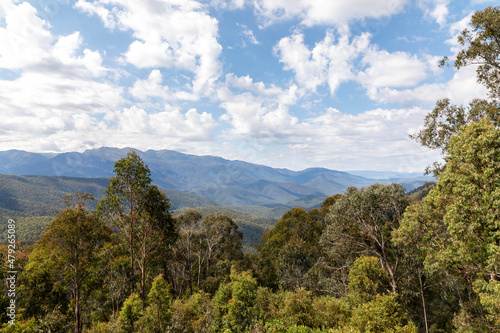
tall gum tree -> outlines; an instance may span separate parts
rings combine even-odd
[[[82,301],[81,296],[81,291],[91,270],[91,266],[96,263],[97,253],[105,240],[109,239],[110,231],[95,215],[91,214],[85,208],[85,204],[93,200],[92,194],[84,193],[80,193],[67,196],[65,200],[66,208],[60,212],[58,216],[52,221],[47,230],[40,240],[40,245],[48,251],[56,261],[69,286],[74,304],[74,314],[75,320],[74,331],[78,333],[82,331],[81,308]]]
[[[135,225],[138,213],[143,209],[144,201],[148,188],[152,182],[149,169],[136,152],[130,151],[127,156],[116,161],[113,170],[116,176],[111,178],[108,186],[105,192],[105,197],[98,203],[98,209],[111,223],[115,227],[119,229],[121,234],[127,239],[130,255],[131,276],[129,281],[133,290],[135,277],[134,263],[135,235]]]
[[[437,183],[422,203],[410,207],[405,215],[397,234],[400,241],[416,242],[424,259],[425,266],[428,271],[444,270],[467,286],[468,294],[468,306],[462,308],[462,318],[476,318],[474,325],[484,325],[483,329],[497,332],[500,328],[500,321],[493,314],[500,314],[500,304],[491,303],[491,299],[499,296],[498,282],[500,276],[500,131],[488,118],[481,121],[462,127],[457,134],[451,138],[448,150],[448,162]],[[479,297],[482,307],[476,302]],[[464,319],[456,322],[465,323]]]
[[[118,229],[122,238],[127,244],[129,250],[130,268],[130,287],[133,292],[136,281],[136,262],[140,275],[139,285],[140,289],[140,297],[144,309],[146,293],[147,266],[154,256],[159,254],[175,240],[176,232],[174,222],[169,212],[170,204],[168,198],[152,183],[150,169],[135,151],[130,151],[126,156],[116,161],[114,168],[116,176],[111,178],[103,199],[99,202],[98,209],[101,215],[105,217],[114,227]]]
[[[365,188],[358,189],[351,186],[340,199],[335,202],[326,218],[327,226],[321,237],[320,242],[324,249],[325,255],[340,269],[346,265],[349,269],[354,259],[361,256],[373,256],[379,259],[382,268],[388,273],[390,280],[391,292],[398,293],[398,270],[401,257],[398,253],[399,249],[392,243],[392,231],[398,228],[404,212],[409,203],[409,197],[405,195],[405,189],[400,185],[395,183],[387,185],[375,184]]]
[[[489,7],[481,11],[476,12],[472,17],[470,27],[463,30],[457,39],[458,43],[464,48],[457,54],[453,64],[456,69],[471,65],[478,65],[477,70],[477,78],[478,82],[484,85],[489,91],[490,98],[497,100],[500,98],[500,7]],[[441,62],[442,66],[450,60],[446,56]]]

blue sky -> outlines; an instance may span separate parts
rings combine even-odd
[[[495,5],[497,1],[405,0],[116,0],[36,0],[29,1],[3,0],[0,7],[0,150],[21,149],[36,152],[82,151],[104,146],[149,149],[169,149],[197,155],[211,155],[297,170],[314,166],[342,170],[365,170],[420,171],[439,158],[439,153],[424,149],[407,137],[422,126],[424,117],[440,98],[450,98],[455,104],[468,104],[472,99],[486,97],[486,90],[475,82],[475,68],[469,67],[456,71],[452,68],[438,68],[438,62],[444,56],[452,57],[460,50],[455,38],[468,24],[473,12]]]

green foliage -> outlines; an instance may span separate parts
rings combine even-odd
[[[387,185],[376,184],[360,189],[350,187],[342,197],[335,202],[326,218],[327,226],[321,237],[320,241],[326,255],[324,266],[329,267],[332,278],[336,278],[336,284],[345,283],[347,274],[357,257],[364,255],[377,257],[390,278],[390,285],[393,292],[397,292],[400,275],[398,271],[399,249],[391,243],[392,231],[398,228],[404,212],[409,203],[409,197],[405,195],[404,187],[395,183]]]
[[[286,292],[283,304],[283,316],[287,321],[290,324],[301,326],[314,327],[315,325],[315,310],[313,306],[312,293],[301,288],[294,292]]]
[[[71,291],[74,304],[75,332],[81,332],[82,327],[81,314],[81,307],[83,303],[82,296],[82,289],[83,289],[92,267],[96,262],[96,254],[102,245],[109,237],[110,232],[97,217],[88,213],[84,207],[87,202],[93,200],[92,195],[80,192],[74,195],[66,196],[65,203],[68,208],[64,209],[51,223],[48,229],[39,242],[44,251],[48,252],[56,268],[61,270],[60,274],[66,284]]]
[[[211,328],[211,332],[219,332],[225,330],[232,332],[246,332],[255,323],[257,316],[257,312],[255,307],[257,298],[257,291],[258,285],[256,280],[252,277],[250,272],[237,273],[234,269],[231,273],[231,282],[221,286],[215,295],[213,303],[214,308],[213,317],[213,322]]]
[[[164,279],[162,275],[158,275],[154,280],[150,291],[147,300],[149,304],[139,322],[137,326],[141,327],[141,332],[152,333],[161,333],[167,331],[171,323],[172,315],[170,307],[171,302],[170,293],[170,287]]]
[[[486,318],[489,323],[494,327],[500,328],[500,281],[496,280],[491,280],[487,282],[480,279],[474,282],[474,289],[476,293],[478,293],[479,298],[482,305],[486,311]]]
[[[448,149],[451,138],[456,135],[461,127],[472,123],[476,123],[484,119],[490,119],[496,127],[500,126],[500,114],[498,111],[500,107],[499,103],[476,99],[471,102],[468,107],[452,105],[449,99],[442,99],[437,102],[435,108],[425,116],[424,128],[414,135],[410,135],[410,138],[414,139],[423,146],[433,149],[439,149],[444,157],[446,163],[449,154]],[[434,173],[434,177],[438,175],[444,170],[444,166],[436,162],[434,165],[427,168],[426,173]]]
[[[280,221],[277,222],[275,226],[263,235],[259,249],[260,253],[259,266],[259,280],[266,286],[276,288],[278,282],[287,288],[292,289],[298,287],[306,286],[306,274],[313,266],[320,254],[318,246],[318,241],[324,227],[318,221],[319,216],[313,212],[307,212],[300,208],[293,208],[284,214]]]
[[[457,38],[458,43],[464,48],[456,55],[456,59],[453,65],[458,69],[473,64],[479,64],[477,71],[477,77],[478,81],[487,87],[491,98],[496,99],[500,98],[500,7],[488,7],[482,11],[478,11],[472,16],[471,23],[471,30],[465,28]],[[448,60],[446,57],[441,62],[442,66]]]
[[[402,307],[398,301],[398,296],[395,294],[391,294],[387,295],[379,295],[373,300],[363,304],[354,309],[350,322],[350,326],[357,329],[361,332],[378,332],[417,333],[418,331],[414,324],[408,323],[407,317]]]
[[[386,293],[390,288],[388,273],[381,267],[380,260],[375,257],[361,257],[356,259],[352,267],[349,272],[349,293],[365,301],[370,300],[376,295]]]
[[[133,293],[127,298],[123,304],[122,308],[119,315],[117,324],[120,333],[129,333],[140,332],[140,328],[137,324],[142,315],[141,305],[141,301],[137,293]]]
[[[334,328],[343,327],[347,324],[352,312],[351,303],[348,298],[338,298],[330,296],[323,296],[317,297],[317,296],[313,298],[313,305],[316,327],[327,328]]]
[[[466,298],[461,303],[461,310],[454,320],[454,324],[457,330],[467,331],[469,327],[482,327],[484,322],[489,322],[492,327],[500,328],[494,318],[498,310],[495,306],[495,282],[487,283],[498,279],[500,268],[499,226],[500,186],[500,130],[492,124],[488,118],[461,128],[456,136],[452,137],[448,149],[449,157],[448,162],[436,185],[422,203],[410,207],[397,234],[401,241],[408,240],[418,245],[418,255],[423,258],[427,270],[437,273],[444,270],[455,279],[455,283],[465,289],[461,297]]]
[[[171,332],[176,333],[202,333],[209,332],[209,327],[212,323],[212,301],[209,295],[203,292],[201,292],[191,296],[187,299],[178,299],[173,302],[172,306],[173,312]]]
[[[26,321],[16,321],[14,325],[6,324],[4,324],[0,330],[1,333],[39,333],[38,326],[35,319],[31,318],[30,320]]]
[[[19,286],[18,290],[19,294],[19,309],[25,319],[33,318],[40,319],[46,317],[55,309],[62,313],[67,313],[69,306],[69,298],[65,286],[62,282],[59,275],[59,268],[49,252],[40,244],[36,244],[22,273],[19,279]]]

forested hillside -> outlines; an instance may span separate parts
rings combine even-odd
[[[63,201],[65,195],[73,194],[80,191],[92,194],[96,200],[89,202],[89,208],[95,209],[98,201],[104,196],[105,190],[109,183],[109,179],[103,178],[89,178],[42,176],[26,176],[0,175],[0,217],[3,221],[10,218],[17,220],[17,236],[24,244],[31,245],[39,239],[51,221],[64,206]],[[243,244],[245,251],[254,251],[253,244],[258,242],[263,232],[268,228],[272,227],[282,213],[291,207],[283,206],[277,214],[271,209],[259,206],[247,209],[243,207],[225,207],[213,200],[194,194],[189,194],[174,190],[161,190],[165,192],[170,204],[173,215],[177,215],[189,208],[197,208],[203,215],[210,214],[226,214],[232,217],[239,226],[243,234]],[[2,225],[0,231],[4,240],[7,236],[7,225]],[[249,210],[246,214],[237,210]],[[252,217],[252,213],[258,215]]]
[[[190,194],[195,194],[208,198],[221,205],[240,206],[276,206],[281,205],[287,208],[295,206],[308,207],[319,205],[325,197],[335,193],[342,193],[350,186],[365,186],[375,183],[388,183],[395,182],[403,184],[407,190],[420,186],[432,177],[410,175],[406,178],[393,174],[394,178],[372,179],[357,176],[344,172],[319,168],[314,168],[298,171],[280,169],[238,161],[232,161],[212,156],[195,156],[167,150],[154,150],[142,151],[134,150],[149,166],[155,183],[162,188],[176,190]],[[15,150],[0,152],[0,173],[20,175],[37,175],[94,178],[99,177],[111,178],[114,162],[132,149],[100,148],[79,153],[75,152],[52,155],[31,153]]]
[[[389,183],[350,186],[343,192],[324,198],[317,206],[288,208],[273,226],[268,218],[253,218],[245,225],[248,215],[257,210],[256,206],[234,207],[238,210],[210,205],[211,201],[199,197],[191,199],[195,204],[206,203],[204,208],[174,210],[168,197],[157,185],[152,170],[136,151],[129,151],[115,159],[109,180],[41,177],[2,177],[17,190],[15,198],[7,187],[1,190],[4,213],[11,214],[27,209],[45,214],[52,206],[44,204],[43,198],[84,188],[66,196],[40,239],[32,246],[23,246],[17,241],[17,223],[9,219],[6,245],[1,246],[0,255],[10,269],[1,271],[3,281],[0,301],[1,307],[17,310],[0,313],[1,332],[162,332],[377,333],[500,332],[500,36],[500,7],[489,7],[471,17],[471,30],[465,29],[457,41],[464,48],[451,63],[457,68],[473,64],[478,65],[478,80],[486,86],[490,95],[488,100],[474,100],[469,106],[456,106],[446,99],[438,101],[421,128],[412,138],[425,147],[438,150],[443,155],[443,163],[428,166],[438,179],[409,193],[401,184]],[[250,235],[265,230],[253,253],[244,253],[243,231]],[[300,174],[304,183],[314,180],[318,169]],[[263,214],[275,213],[284,206],[274,203]],[[277,186],[261,186],[244,183],[274,193]],[[313,204],[314,194],[296,198]],[[92,203],[97,192],[102,193],[96,205]],[[298,185],[289,183],[281,188],[294,189]],[[33,189],[33,184],[41,184],[38,190]]]

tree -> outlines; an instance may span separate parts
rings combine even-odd
[[[68,291],[60,276],[61,269],[59,264],[45,246],[39,241],[34,246],[33,250],[29,256],[29,260],[19,278],[19,305],[23,313],[22,315],[24,319],[33,318],[39,321],[47,321],[46,319],[56,312],[62,315],[68,314],[70,300],[69,299]],[[59,317],[60,321],[64,322],[63,326],[72,327],[65,324],[66,318]]]
[[[117,176],[110,178],[110,183],[105,192],[105,197],[99,202],[98,209],[101,215],[105,216],[114,227],[118,228],[123,240],[128,244],[130,264],[130,287],[133,291],[136,280],[135,264],[136,262],[140,273],[140,296],[144,310],[146,294],[147,267],[151,260],[164,251],[176,238],[176,232],[174,223],[169,211],[170,205],[169,201],[166,197],[155,185],[151,185],[150,170],[137,153],[130,151],[127,156],[115,162],[114,171]]]
[[[114,169],[116,176],[111,178],[108,186],[105,192],[105,197],[99,202],[98,207],[100,213],[105,215],[111,222],[114,227],[117,227],[128,242],[130,257],[131,274],[129,282],[132,290],[134,285],[134,264],[135,234],[137,215],[142,211],[146,194],[151,183],[150,170],[135,151],[130,151],[127,156],[115,162]]]
[[[389,285],[388,277],[386,271],[380,267],[380,262],[378,258],[374,257],[366,257],[365,256],[357,258],[349,272],[349,294],[356,296],[361,300],[367,301],[373,299],[378,294],[382,294],[387,293]]]
[[[137,293],[132,293],[125,301],[122,308],[117,321],[117,325],[120,333],[132,333],[140,331],[138,327],[137,322],[141,319],[142,315],[141,306],[141,301]]]
[[[379,259],[381,266],[389,275],[392,292],[396,293],[398,289],[398,268],[401,258],[396,247],[392,243],[392,231],[398,228],[404,212],[409,203],[409,197],[405,195],[405,191],[402,186],[394,183],[387,185],[375,184],[365,188],[358,189],[354,187],[348,188],[344,195],[332,206],[330,213],[326,218],[327,226],[321,237],[321,243],[324,249],[327,260],[335,269],[344,271],[349,269],[356,258],[360,256],[374,256]]]
[[[140,320],[139,324],[142,328],[142,332],[153,333],[162,333],[168,331],[168,330],[172,317],[170,306],[171,302],[170,293],[170,287],[160,273],[154,280],[150,291],[148,295],[148,302],[149,304]]]
[[[247,332],[256,320],[257,313],[255,308],[257,296],[258,285],[256,280],[251,276],[251,272],[245,272],[238,274],[233,268],[231,271],[231,282],[221,286],[214,296],[213,304],[214,308],[214,317],[212,325],[212,331],[217,332],[224,330],[228,330],[231,332]]]
[[[156,185],[150,185],[145,195],[142,211],[138,214],[137,221],[136,242],[137,250],[135,251],[137,265],[140,271],[140,296],[142,303],[142,308],[144,311],[145,303],[146,279],[150,262],[157,256],[165,253],[165,249],[175,242],[177,236],[176,227],[169,211],[170,204],[164,193],[159,190]]]
[[[451,140],[448,148],[449,156],[445,171],[440,176],[436,185],[422,203],[411,207],[405,215],[398,233],[404,239],[415,239],[423,256],[426,269],[430,271],[445,270],[464,285],[468,302],[463,304],[461,313],[456,322],[467,323],[474,326],[481,324],[499,329],[498,323],[488,319],[488,313],[495,313],[499,311],[489,300],[491,295],[497,294],[497,282],[500,278],[500,228],[498,222],[500,218],[500,140],[500,131],[488,118],[461,128]],[[478,299],[484,304],[484,308],[479,304]]]
[[[408,318],[403,308],[399,303],[397,294],[391,294],[387,295],[377,295],[374,300],[363,304],[354,309],[351,319],[351,327],[356,329],[360,332],[381,332],[404,333],[417,333],[418,331],[416,327],[411,323],[408,323]]]
[[[65,204],[68,206],[53,220],[45,233],[42,237],[40,243],[55,259],[63,274],[68,281],[74,303],[75,332],[79,333],[82,329],[82,324],[80,316],[81,310],[81,289],[89,274],[91,265],[95,263],[96,254],[105,240],[109,238],[110,230],[94,215],[88,213],[85,208],[85,204],[93,199],[92,195],[85,193],[78,193],[78,194],[66,196]]]
[[[491,119],[494,125],[500,127],[500,104],[477,99],[473,100],[468,107],[452,105],[449,99],[438,100],[435,108],[425,116],[424,128],[414,135],[409,136],[418,142],[423,146],[433,149],[440,149],[446,163],[447,160],[448,148],[451,137],[457,134],[460,128],[474,122],[478,122],[486,118]],[[426,174],[433,173],[436,177],[445,167],[437,162],[426,168]]]
[[[205,273],[204,286],[204,290],[208,292],[215,292],[220,282],[230,274],[229,270],[234,262],[243,259],[242,244],[243,234],[238,230],[238,226],[229,216],[222,214],[217,215],[213,214],[207,214],[202,221],[202,229],[199,235],[199,252],[200,256],[198,262],[199,268],[201,267],[203,261],[205,262],[204,267]],[[198,288],[200,288],[201,270],[199,269],[198,274]],[[222,267],[222,271],[216,271]]]
[[[471,30],[465,28],[458,37],[458,43],[464,47],[457,55],[454,64],[455,68],[459,69],[465,66],[474,65],[479,65],[477,69],[477,75],[478,81],[487,87],[491,98],[496,99],[500,99],[500,7],[488,7],[482,11],[478,11],[472,16],[471,23]],[[446,56],[441,62],[442,66],[449,60]]]
[[[460,127],[485,118],[490,118],[495,126],[500,126],[499,100],[500,96],[500,7],[489,7],[484,10],[477,12],[472,16],[471,23],[472,30],[464,29],[457,39],[458,43],[464,48],[458,53],[453,64],[456,69],[471,65],[477,65],[477,80],[488,88],[492,101],[481,100],[477,99],[471,102],[468,108],[451,104],[449,99],[438,100],[435,109],[426,116],[424,129],[415,134],[410,136],[422,145],[434,149],[441,149],[445,162],[447,161],[447,149],[451,137],[457,133]],[[436,177],[445,167],[436,161],[433,166],[427,168],[426,173],[433,173]],[[443,66],[451,61],[445,56],[439,65]]]
[[[323,229],[323,227],[314,217],[318,216],[315,211],[308,212],[301,208],[293,208],[285,213],[273,228],[263,234],[259,248],[260,256],[258,264],[259,268],[260,282],[269,287],[276,288],[278,282],[289,288],[294,288],[305,284],[304,278],[306,273],[314,264],[320,253],[317,245]]]
[[[176,259],[182,266],[180,274],[184,280],[188,282],[190,293],[193,294],[193,270],[196,263],[195,257],[198,256],[198,267],[200,273],[203,257],[200,246],[196,242],[201,238],[197,235],[201,232],[201,223],[202,215],[197,211],[193,209],[190,209],[183,214],[176,217],[177,223],[181,230],[180,231],[179,238],[175,246],[174,255]],[[198,283],[198,292],[199,290],[199,281]]]

